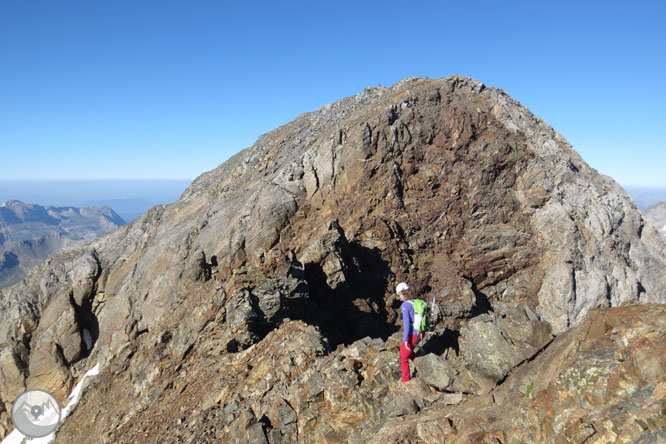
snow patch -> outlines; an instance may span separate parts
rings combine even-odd
[[[26,436],[22,434],[17,430],[15,429],[8,435],[4,438],[1,444],[20,444]]]
[[[69,401],[67,405],[62,411],[62,415],[61,424],[67,415],[78,402],[83,385],[83,383],[87,377],[94,376],[99,373],[99,362],[92,369],[88,370],[75,387],[72,392],[68,397]],[[27,437],[15,429],[10,434],[6,436],[0,444],[21,444]],[[44,437],[28,439],[24,444],[48,444],[55,438],[55,432]]]
[[[92,338],[90,331],[86,328],[84,328],[82,332],[82,336],[86,346],[87,351],[88,350],[89,352],[92,348],[93,343]]]

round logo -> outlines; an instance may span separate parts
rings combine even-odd
[[[55,397],[47,391],[40,389],[32,389],[24,392],[16,398],[13,405],[11,415],[14,424],[17,430],[28,437],[37,438],[45,437],[54,431],[60,423],[62,414],[61,408]]]

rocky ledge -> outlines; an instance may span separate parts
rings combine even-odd
[[[104,443],[201,443],[230,442],[262,444],[275,443],[473,443],[662,442],[666,437],[663,413],[666,408],[666,305],[593,310],[586,320],[553,340],[546,323],[528,319],[533,315],[517,311],[487,314],[468,328],[463,328],[457,345],[450,330],[441,329],[428,334],[416,360],[416,378],[401,384],[397,357],[400,335],[384,339],[367,337],[333,351],[317,329],[300,321],[287,321],[245,351],[232,355],[227,353],[228,344],[215,321],[205,328],[194,346],[195,350],[175,367],[161,364],[168,356],[163,344],[152,346],[151,353],[162,361],[113,367],[84,396],[74,422],[68,420],[58,434],[58,442],[86,442],[91,431]],[[110,409],[108,405],[120,405],[125,409]],[[122,392],[115,388],[120,384],[128,389]],[[527,324],[534,328],[520,331]]]

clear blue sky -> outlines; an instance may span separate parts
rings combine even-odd
[[[390,85],[407,76],[443,77],[457,73],[503,89],[564,135],[590,165],[625,185],[666,186],[666,145],[663,138],[666,125],[666,1],[603,2],[569,1],[443,1],[232,2],[228,1],[139,1],[2,0],[0,6],[0,179],[193,179],[254,142],[259,135],[332,101],[361,92],[367,86]]]

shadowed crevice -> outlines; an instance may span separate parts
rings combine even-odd
[[[320,264],[310,262],[304,266],[304,273],[309,289],[309,309],[300,313],[301,319],[320,328],[323,334],[334,348],[341,344],[349,344],[366,336],[383,338],[385,340],[396,331],[396,327],[388,322],[388,311],[386,310],[384,298],[389,278],[392,274],[388,263],[381,258],[379,250],[367,248],[353,242],[343,244],[341,255],[346,266],[344,282],[334,287],[327,281],[327,276]]]

